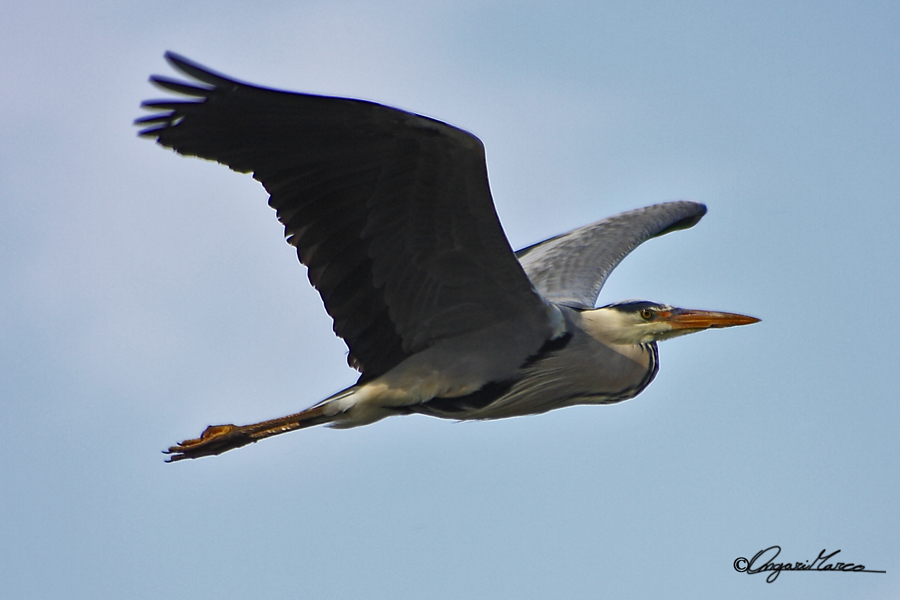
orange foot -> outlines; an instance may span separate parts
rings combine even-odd
[[[250,437],[245,427],[240,427],[231,424],[227,425],[208,426],[198,439],[189,439],[169,448],[163,453],[172,455],[166,462],[174,462],[186,459],[192,459],[220,454],[232,449],[238,448],[256,441]]]

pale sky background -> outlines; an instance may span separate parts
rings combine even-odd
[[[4,1],[0,10],[0,400],[0,591],[9,599],[285,598],[490,599],[597,598],[900,598],[900,410],[898,406],[898,265],[900,261],[900,5],[896,2],[342,2],[120,2]],[[200,461],[164,464],[161,450],[213,423],[251,422],[300,410],[353,382],[340,342],[255,180],[212,163],[184,158],[135,137],[140,100],[164,96],[146,82],[151,73],[174,75],[161,56],[170,49],[231,76],[271,87],[369,99],[432,116],[470,130],[484,140],[497,210],[515,248],[621,211],[676,198],[705,202],[710,212],[696,228],[651,241],[622,263],[600,296],[600,303],[635,298],[756,315],[761,324],[664,342],[659,377],[639,398],[613,407],[577,407],[528,418],[465,425],[423,417],[395,418],[350,431],[309,429]],[[811,561],[823,548],[887,574],[783,573],[774,584],[734,571],[732,561],[778,543],[785,561]]]

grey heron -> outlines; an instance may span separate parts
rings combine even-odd
[[[437,120],[367,101],[285,92],[246,84],[213,72],[174,53],[165,53],[170,65],[194,81],[186,82],[155,75],[150,80],[159,88],[188,98],[144,101],[153,114],[136,120],[143,135],[180,154],[216,161],[259,180],[270,195],[269,201],[334,322],[334,331],[349,346],[348,363],[362,373],[355,384],[296,414],[254,424],[209,426],[199,437],[169,447],[170,461],[214,455],[278,434],[320,424],[344,429],[369,424],[389,416],[413,413],[458,420],[493,419],[534,414],[572,405],[617,403],[636,396],[650,384],[658,370],[657,341],[702,330],[755,323],[757,318],[730,313],[683,309],[649,301],[625,301],[594,308],[602,285],[618,263],[644,240],[695,225],[706,212],[705,205],[687,201],[667,202],[616,215],[514,252],[500,226],[489,189],[483,144],[476,136]]]

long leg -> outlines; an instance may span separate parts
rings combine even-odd
[[[405,385],[400,374],[401,385],[393,385],[383,377],[362,385],[354,385],[301,412],[283,417],[249,425],[237,426],[231,424],[211,426],[204,431],[199,438],[186,440],[163,452],[171,455],[167,462],[171,462],[220,454],[272,436],[316,425],[327,424],[339,428],[355,427],[372,423],[392,414],[411,412],[407,407],[420,402],[423,397],[428,398],[433,397],[433,392],[426,396],[420,388],[424,386],[420,380],[418,387]]]
[[[244,426],[226,425],[208,426],[199,438],[182,441],[163,452],[171,455],[166,462],[174,462],[186,459],[192,459],[220,454],[272,436],[333,421],[335,414],[326,414],[327,400],[301,412],[283,417]]]

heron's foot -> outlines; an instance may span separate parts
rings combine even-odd
[[[229,424],[223,425],[210,426],[201,434],[200,438],[185,440],[163,452],[171,455],[167,462],[174,462],[186,459],[192,459],[220,454],[233,449],[238,448],[256,441],[249,434],[247,428]]]

